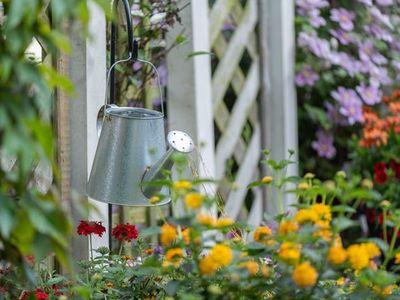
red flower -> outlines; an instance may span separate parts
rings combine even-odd
[[[55,296],[59,296],[64,295],[64,293],[57,291],[59,290],[59,286],[58,288],[54,283],[52,286],[53,292]]]
[[[375,174],[374,178],[375,182],[382,185],[383,184],[385,184],[388,178],[387,173],[383,171],[384,172],[375,172]]]
[[[138,232],[136,226],[128,223],[124,224],[119,224],[115,227],[112,230],[112,236],[121,241],[125,241],[124,240],[129,242],[138,237]]]
[[[35,291],[35,295],[37,299],[42,300],[48,299],[49,298],[48,294],[44,292],[44,291],[40,289],[36,289]]]
[[[400,163],[398,163],[394,160],[392,159],[390,162],[390,166],[393,171],[397,180],[398,178],[400,181]]]
[[[367,208],[366,211],[366,216],[367,220],[371,223],[374,223],[378,214],[377,213],[376,209],[372,208]]]
[[[375,163],[374,168],[374,172],[376,173],[385,172],[386,170],[386,164],[383,162],[377,162],[379,163]]]
[[[83,235],[87,236],[91,234],[95,234],[101,237],[106,230],[107,229],[103,226],[102,226],[101,222],[89,221],[83,221],[81,220],[77,228],[77,232],[79,235]]]

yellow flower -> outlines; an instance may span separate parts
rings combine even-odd
[[[323,227],[323,228],[314,232],[313,235],[315,237],[319,237],[325,240],[326,241],[330,241],[331,239],[332,234],[329,228],[330,227],[326,228]]]
[[[204,197],[202,194],[198,193],[188,193],[185,197],[185,199],[184,200],[187,207],[194,209],[200,208],[203,202]]]
[[[199,265],[199,269],[201,274],[206,275],[210,275],[214,273],[217,270],[218,266],[210,256],[206,256],[200,260]]]
[[[232,250],[227,246],[222,244],[216,244],[210,251],[209,255],[218,267],[224,267],[230,264],[233,258]]]
[[[373,181],[369,179],[363,179],[361,182],[361,186],[368,189],[372,189],[373,187]]]
[[[318,274],[315,268],[308,262],[304,262],[299,264],[295,267],[295,268],[292,274],[292,278],[296,285],[300,287],[307,287],[314,286],[316,283],[316,279],[317,281]]]
[[[368,267],[369,263],[369,259],[370,257],[367,251],[367,248],[359,244],[355,244],[348,247],[347,252],[348,260],[351,266],[354,270],[360,270],[365,268]]]
[[[270,274],[269,269],[267,266],[263,265],[261,268],[261,272],[264,278],[265,276],[265,278],[269,277]]]
[[[190,233],[190,228],[185,228],[185,229],[181,231],[183,240],[186,243],[184,244],[189,244],[191,240]]]
[[[106,285],[107,288],[113,288],[114,286],[115,285],[111,282],[107,282]]]
[[[330,211],[330,206],[324,204],[318,203],[311,206],[311,210],[313,210],[317,215],[319,220],[324,221],[328,221],[329,223],[332,219],[331,210]]]
[[[241,264],[240,266],[246,268],[249,274],[252,276],[256,275],[259,269],[259,265],[254,261],[252,259]]]
[[[400,264],[400,252],[396,254],[395,257],[395,264]]]
[[[156,196],[152,196],[149,200],[150,204],[156,204],[161,201],[160,197]]]
[[[366,252],[368,253],[369,257],[369,258],[373,258],[381,255],[381,253],[379,249],[375,243],[371,242],[369,242],[361,244],[366,248]]]
[[[173,265],[171,266],[177,267],[181,264],[184,256],[184,250],[181,248],[170,248],[165,254],[165,261],[163,262],[163,266],[168,266]]]
[[[298,189],[304,191],[304,190],[308,190],[310,187],[310,185],[308,183],[304,182],[300,183],[297,185],[297,187]]]
[[[188,190],[192,188],[192,183],[188,181],[183,180],[179,180],[179,181],[174,182],[173,187],[174,189],[179,190]]]
[[[318,215],[317,214],[314,210],[308,209],[301,209],[296,213],[295,218],[295,219],[298,223],[303,224],[309,222],[315,223],[318,219]]]
[[[291,264],[295,264],[300,258],[301,253],[301,249],[300,245],[295,244],[291,242],[285,242],[280,245],[279,254],[278,252],[280,258]]]
[[[389,208],[391,205],[390,201],[386,200],[383,200],[380,204],[381,207],[385,209],[385,208]]]
[[[288,220],[284,220],[280,223],[278,231],[280,235],[287,235],[287,234],[296,232],[298,229],[298,224],[295,222]]]
[[[272,230],[267,226],[261,226],[257,228],[256,227],[255,233],[254,231],[253,237],[256,242],[262,243],[267,245],[271,245],[271,242],[273,242],[270,238],[270,237],[272,234]]]
[[[202,225],[214,226],[216,221],[214,217],[212,215],[201,212],[196,216],[196,218],[198,223]]]
[[[262,178],[261,181],[263,183],[267,184],[271,182],[272,182],[273,178],[272,176],[266,176]]]
[[[345,284],[345,278],[343,277],[339,277],[341,278],[337,279],[336,283],[337,285],[341,285]]]
[[[375,291],[374,292],[383,296],[390,296],[392,294],[393,290],[393,289],[397,287],[396,285],[388,285],[382,289],[382,288],[378,286],[374,286],[371,288]]]
[[[233,224],[234,222],[234,220],[228,217],[221,217],[223,218],[219,218],[216,222],[215,226],[218,227],[225,227]]]
[[[345,249],[340,245],[341,246],[334,246],[329,249],[328,254],[328,261],[331,263],[335,265],[341,264],[345,262],[347,257],[347,253]]]
[[[161,234],[160,241],[161,239],[161,244],[166,245],[170,244],[177,238],[177,234],[176,229],[174,226],[168,224],[164,224],[161,228]]]

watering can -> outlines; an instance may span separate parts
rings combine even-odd
[[[149,184],[146,183],[156,180],[163,179],[163,169],[171,169],[173,162],[170,157],[174,152],[189,153],[194,149],[194,144],[190,136],[181,131],[172,131],[167,134],[168,151],[166,147],[164,125],[164,110],[162,98],[162,92],[158,73],[154,65],[147,61],[138,59],[138,61],[150,64],[156,72],[161,100],[161,111],[135,107],[119,107],[115,105],[109,105],[107,95],[105,103],[98,115],[98,125],[99,139],[87,187],[87,193],[89,197],[102,202],[127,206],[152,206],[148,199],[158,193],[164,196],[156,205],[163,205],[170,201],[168,188]],[[116,64],[128,60],[119,60],[111,66],[107,77],[107,90],[110,72]]]

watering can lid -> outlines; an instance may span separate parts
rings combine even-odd
[[[143,108],[131,107],[111,107],[106,109],[106,114],[119,117],[131,119],[158,119],[163,118],[163,114],[160,112],[153,110]]]

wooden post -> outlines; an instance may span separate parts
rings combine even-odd
[[[89,24],[89,37],[86,41],[82,37],[82,31],[79,25],[75,25],[71,33],[72,55],[70,59],[70,77],[75,87],[75,95],[70,102],[70,122],[71,134],[70,138],[71,176],[71,181],[73,190],[78,192],[81,197],[86,197],[86,186],[91,167],[93,161],[98,139],[96,127],[96,120],[98,111],[104,103],[106,84],[106,25],[104,13],[95,3],[89,2],[90,19]],[[106,229],[108,224],[107,213],[107,205],[93,200],[89,200],[90,205],[95,207],[98,212],[91,211],[88,219],[102,221]],[[82,257],[87,257],[87,240],[83,238],[73,242],[73,252],[75,256]],[[93,248],[95,249],[101,246],[108,246],[108,233],[101,238],[93,238]],[[75,213],[75,223],[79,220]]]
[[[213,114],[211,91],[211,70],[210,57],[208,54],[198,55],[191,58],[186,57],[191,53],[199,51],[210,51],[208,19],[208,1],[192,1],[181,11],[182,25],[177,24],[168,35],[167,40],[169,44],[173,43],[177,35],[183,33],[187,39],[187,42],[173,49],[169,54],[167,58],[167,65],[169,74],[168,81],[168,117],[170,129],[182,130],[188,133],[194,140],[198,147],[198,153],[200,157],[196,157],[194,162],[198,171],[199,177],[215,177],[214,139]],[[178,5],[183,6],[188,1],[180,1]],[[206,192],[214,192],[208,185]]]
[[[289,148],[297,151],[297,106],[294,82],[295,44],[294,17],[294,0],[259,0],[260,28],[260,39],[263,71],[262,69],[262,101],[263,105],[262,114],[262,120],[264,121],[263,140],[264,147],[270,149],[272,158],[277,159],[287,158]],[[267,199],[266,210],[272,213],[277,213],[277,201],[268,201],[274,199]],[[288,171],[289,176],[297,174],[297,165],[292,165]],[[288,195],[285,200],[287,207],[295,198]],[[297,161],[297,155],[292,159]]]

